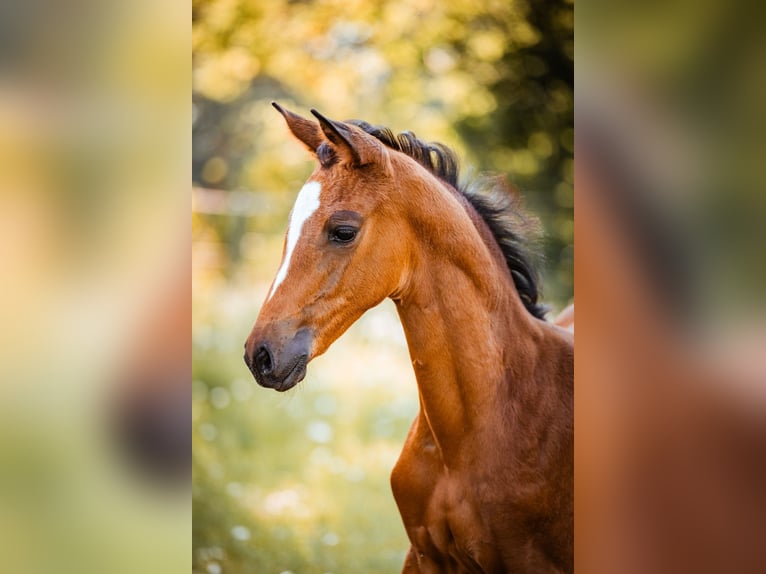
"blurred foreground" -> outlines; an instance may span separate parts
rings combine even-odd
[[[189,37],[187,5],[177,2],[120,4],[85,2],[5,2],[0,10],[0,339],[0,548],[3,571],[27,573],[189,573],[190,388],[190,272],[188,200]]]
[[[752,15],[729,4],[681,2],[630,9],[599,1],[586,3],[578,14],[578,76],[576,130],[576,276],[578,319],[576,351],[576,530],[578,570],[591,573],[766,572],[766,344],[765,173],[766,140],[762,62],[766,45]]]

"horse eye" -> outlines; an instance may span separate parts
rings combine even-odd
[[[339,226],[331,230],[330,235],[330,240],[335,243],[346,244],[351,243],[355,238],[357,234],[357,229],[353,227],[349,226]]]

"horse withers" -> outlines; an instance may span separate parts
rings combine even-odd
[[[520,208],[518,197],[495,178],[460,187],[456,158],[450,149],[359,121],[337,122],[311,110],[317,121],[306,119],[275,104],[294,136],[318,159],[318,165],[298,195],[290,220],[281,265],[245,347],[245,361],[260,385],[284,392],[303,380],[308,362],[322,353],[368,309],[390,297],[395,303],[404,329],[419,390],[420,408],[391,477],[392,489],[411,544],[403,572],[571,572],[573,568],[573,340],[570,332],[544,320],[544,309],[538,302],[538,282],[525,237],[531,221]]]

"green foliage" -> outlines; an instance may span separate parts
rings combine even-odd
[[[491,0],[440,2],[435,0],[387,1],[246,2],[242,0],[198,1],[193,4],[194,120],[193,180],[198,186],[258,191],[273,209],[246,223],[233,223],[228,216],[210,222],[235,263],[242,257],[240,243],[247,231],[268,232],[278,227],[291,203],[282,199],[298,189],[308,167],[307,156],[291,139],[269,103],[274,98],[302,112],[314,106],[332,118],[347,119],[352,116],[399,131],[410,130],[427,139],[441,141],[456,148],[469,168],[504,173],[523,193],[531,210],[540,216],[545,230],[545,294],[558,308],[571,299],[573,267],[573,5],[561,0],[502,2]]]

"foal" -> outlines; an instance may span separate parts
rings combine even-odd
[[[260,385],[284,392],[304,379],[307,362],[321,353],[367,310],[389,297],[395,302],[404,329],[418,385],[420,408],[391,477],[392,489],[411,544],[403,572],[571,572],[573,568],[573,343],[571,334],[541,319],[535,277],[518,230],[509,225],[520,217],[508,197],[458,189],[456,163],[452,152],[439,144],[425,144],[408,133],[398,135],[362,122],[335,122],[312,110],[316,123],[274,105],[295,135],[320,162],[299,194],[291,214],[282,264],[245,346],[245,361]]]

